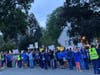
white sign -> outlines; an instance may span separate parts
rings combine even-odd
[[[33,44],[29,44],[28,50],[29,49],[33,49],[34,48]]]
[[[16,50],[13,50],[13,54],[18,54],[19,53],[18,49],[14,49]]]
[[[50,45],[49,47],[48,45],[49,50],[53,50],[51,51],[55,50],[55,46],[54,45]]]
[[[13,52],[9,51],[10,54]]]
[[[35,48],[38,48],[38,42],[35,42]]]

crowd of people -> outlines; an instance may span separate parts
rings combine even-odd
[[[40,51],[37,50],[36,52],[34,49],[28,49],[26,52],[26,50],[22,53],[17,54],[15,55],[11,53],[3,52],[0,53],[0,68],[5,67],[5,66],[8,67],[26,68],[32,68],[30,69],[37,67],[39,67],[43,69],[54,69],[59,68],[64,69],[69,68],[71,70],[75,70],[79,72],[81,72],[83,70],[89,70],[91,64],[92,62],[93,69],[95,74],[100,74],[100,46],[97,47],[99,48],[97,48],[93,46],[89,47],[91,48],[87,47],[80,47],[82,48],[77,47],[71,48],[66,48],[68,49],[65,48],[62,50],[57,49],[53,50],[49,50],[48,48],[44,48],[44,50]]]

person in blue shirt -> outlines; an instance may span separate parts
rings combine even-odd
[[[12,65],[12,55],[8,53],[7,53],[6,57],[7,61],[7,67],[10,67],[11,69]]]
[[[63,61],[64,63],[63,68],[66,68],[67,66],[67,49],[65,49],[62,51]]]
[[[68,48],[67,54],[67,58],[69,66],[69,69],[72,70],[73,70],[74,64],[73,66],[74,57],[74,53],[71,48],[69,50]]]
[[[89,68],[89,60],[88,56],[89,58],[87,49],[84,48],[86,47],[80,49],[81,61],[80,59],[81,67],[83,69],[84,69],[88,70]]]
[[[79,48],[75,47],[77,48],[74,48],[74,60],[76,65],[76,69],[77,71],[81,71],[80,63],[81,57],[81,56],[79,52]]]
[[[34,62],[33,51],[31,49],[28,54],[29,60],[29,67],[32,68],[34,67]]]
[[[28,56],[25,51],[24,51],[21,56],[22,57],[23,65],[26,69],[28,66]]]
[[[64,63],[63,59],[63,55],[62,51],[59,51],[57,54],[58,60],[60,64],[60,68],[63,68]]]

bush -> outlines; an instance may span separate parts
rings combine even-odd
[[[16,48],[16,46],[14,44],[6,43],[1,47],[1,50],[6,51],[11,50]]]

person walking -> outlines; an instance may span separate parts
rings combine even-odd
[[[94,71],[94,74],[98,74],[98,70],[99,66],[98,66],[100,62],[98,62],[99,56],[96,49],[92,44],[89,50],[89,53],[90,59],[92,62],[93,67]]]

